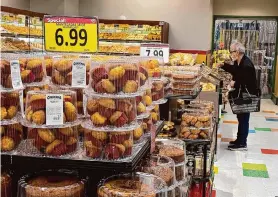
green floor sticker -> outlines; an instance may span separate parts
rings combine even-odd
[[[249,163],[242,163],[242,168],[245,170],[252,170],[263,171],[267,171],[267,168],[265,164],[261,164]]]
[[[243,169],[243,176],[250,177],[254,177],[265,178],[269,178],[268,172],[267,171],[251,170],[247,170]]]
[[[271,129],[269,128],[255,128],[256,131],[269,131],[270,133]]]

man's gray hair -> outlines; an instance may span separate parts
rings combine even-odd
[[[242,54],[246,53],[245,52],[245,48],[244,45],[236,40],[234,40],[233,42],[232,40],[231,47],[232,45],[235,49],[237,51]]]

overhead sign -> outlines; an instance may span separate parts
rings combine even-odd
[[[48,15],[44,17],[44,35],[45,49],[46,51],[57,52],[96,52],[98,49],[98,19],[95,17],[80,17],[58,16],[54,16]]]
[[[151,43],[143,43],[145,44],[141,44],[140,49],[140,56],[158,57],[162,57],[164,61],[164,63],[168,63],[169,61],[169,44]]]

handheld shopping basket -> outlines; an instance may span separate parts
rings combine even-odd
[[[261,96],[261,92],[258,88],[256,94],[250,94],[245,86],[245,92],[241,87],[237,90],[235,89],[229,92],[228,96],[231,108],[233,113],[235,114],[246,113],[255,112],[259,112],[260,110]]]

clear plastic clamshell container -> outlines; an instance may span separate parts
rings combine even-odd
[[[137,61],[130,59],[125,60],[116,60],[105,63],[94,65],[90,72],[90,83],[89,87],[95,92],[99,93],[118,94],[129,94],[136,93],[138,90],[140,85],[139,76],[139,67]]]
[[[144,96],[146,96],[145,91],[140,91],[136,97],[137,115],[137,119],[141,119],[149,116],[149,113],[147,109],[146,102],[145,103],[146,99],[144,99]]]
[[[73,123],[77,121],[77,105],[76,92],[67,90],[58,90],[54,91],[50,90],[51,91],[29,91],[26,97],[25,118],[23,121],[23,125],[30,127],[50,125],[62,125],[66,123]]]
[[[155,155],[150,155],[145,159],[144,159],[140,165],[139,170],[146,173],[153,174],[161,178],[166,182],[167,186],[171,186],[175,184],[176,183],[175,172],[175,164],[173,160],[169,157],[160,155],[157,155],[153,154]]]
[[[150,111],[152,112],[150,112],[153,124],[156,124],[160,119],[160,114],[159,105],[155,104],[157,105],[154,105],[154,108]]]
[[[131,173],[127,174],[115,175],[101,181],[98,188],[98,197],[163,197],[167,196],[166,192],[167,186],[164,180],[154,175],[144,173],[140,173]]]
[[[138,145],[139,144],[143,143],[145,138],[144,137],[144,122],[142,121],[138,121],[139,126],[133,130],[133,138],[134,144]]]
[[[106,127],[108,130],[120,128],[134,129],[138,125],[136,120],[137,114],[136,104],[136,100],[135,96],[123,95],[110,95],[90,93],[86,91],[85,92],[87,99],[87,108],[86,106],[87,115],[89,115],[92,126],[102,128],[105,130]]]
[[[95,159],[112,160],[122,159],[131,156],[133,148],[133,130],[129,130],[115,131],[112,130],[108,131],[100,131],[96,129],[98,128],[91,129],[89,125],[85,123],[81,125],[84,127],[84,150],[85,154],[87,157]]]
[[[153,109],[153,105],[152,94],[152,87],[150,86],[146,86],[148,87],[145,87],[143,91],[145,91],[143,95],[143,100],[147,108],[147,110],[149,110]]]
[[[58,157],[64,155],[68,155],[75,152],[78,148],[79,139],[78,136],[78,125],[72,126],[56,128],[34,128],[28,127],[27,135],[27,139],[23,143],[21,149],[22,153],[27,155],[40,156],[42,155],[47,156]]]
[[[188,105],[192,108],[202,109],[206,109],[210,112],[208,113],[213,113],[215,108],[214,106],[214,102],[213,101],[203,100],[193,100],[195,101],[190,101],[190,105]]]
[[[0,130],[1,134],[1,153],[5,152],[9,152],[15,150],[23,139],[23,128],[21,124],[17,122],[18,123],[12,122],[14,123],[5,123],[1,122]]]
[[[37,196],[44,197],[73,197],[85,197],[86,195],[87,179],[81,178],[77,173],[73,171],[63,170],[46,170],[48,171],[43,171],[25,175],[19,179],[18,184],[18,197],[39,197]]]
[[[9,170],[2,169],[2,166],[1,168],[1,197],[12,197],[12,175],[9,171]]]
[[[185,154],[186,148],[185,142],[184,142],[181,140],[174,138],[156,138],[155,143],[155,149],[154,153],[157,154],[165,156],[167,156],[173,159],[176,165],[177,164],[184,163],[186,156]]]
[[[61,87],[74,87],[85,88],[89,83],[89,73],[91,66],[91,60],[87,58],[55,58],[53,64],[52,75],[51,79],[52,83]]]
[[[145,68],[147,70],[149,78],[150,77],[155,78],[159,78],[163,75],[162,70],[163,69],[159,68],[164,66],[164,63],[163,58],[155,57],[141,57],[137,59],[139,60],[139,66]]]
[[[0,103],[1,105],[0,120],[3,122],[17,119],[21,111],[20,103],[19,90],[2,90],[0,93],[1,97],[1,101]]]

